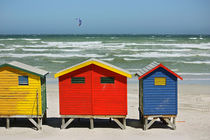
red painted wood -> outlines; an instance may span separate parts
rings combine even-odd
[[[93,64],[59,77],[59,83],[60,105],[60,114],[63,115],[127,115],[127,77],[121,75],[100,67]],[[100,84],[100,77],[115,77],[115,84]],[[85,84],[71,84],[71,77],[85,77]]]
[[[92,96],[91,91],[92,91],[91,86],[91,74],[92,70],[91,66],[87,66],[78,70],[64,75],[60,77],[59,78],[59,83],[60,103],[60,114],[63,115],[91,115],[92,113],[92,106],[91,101],[92,103],[91,96]],[[85,77],[85,83],[76,84],[72,84],[71,81],[71,77]]]
[[[95,65],[94,64],[93,71],[93,114],[96,115],[127,115],[127,77],[123,76],[108,70]],[[113,77],[115,78],[115,82],[114,84],[108,83],[110,84],[103,84],[100,82],[100,78],[102,77]]]

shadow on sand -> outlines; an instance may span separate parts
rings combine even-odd
[[[23,127],[27,128],[31,128],[35,130],[36,130],[36,127],[26,118],[15,118],[17,119],[12,118],[11,120],[10,118],[10,127],[18,127],[23,128]],[[94,128],[109,128],[120,129],[120,128],[114,121],[110,121],[110,119],[94,119]],[[65,129],[74,128],[90,128],[90,123],[89,119],[85,119],[81,118],[83,119],[76,119]],[[61,126],[61,118],[55,117],[49,117],[44,123],[43,121],[43,126],[47,125],[48,126],[55,128],[60,128]],[[140,129],[142,130],[143,128],[143,124],[141,124],[140,120],[136,119],[132,119],[128,118],[127,120],[126,118],[126,126],[129,127]],[[170,129],[172,128],[160,121],[156,121],[149,129],[155,129],[153,128],[162,129]],[[0,127],[5,127],[6,125],[6,119],[2,118],[0,120]]]
[[[10,128],[16,127],[16,128],[20,127],[18,128],[30,128],[36,130],[38,129],[26,118],[10,118]],[[1,118],[0,121],[0,127],[5,127],[6,129],[6,119],[5,118]]]
[[[128,119],[130,118],[126,119],[126,126],[129,126],[135,128],[139,128],[143,130],[144,125],[142,124],[140,120],[136,119]],[[159,120],[160,121],[155,121],[151,127],[148,129],[169,129],[174,130],[166,124]],[[149,121],[150,123],[150,120]]]

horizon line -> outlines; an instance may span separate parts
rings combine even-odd
[[[104,33],[98,34],[52,34],[54,33],[50,34],[43,34],[45,33],[37,34],[1,34],[0,32],[0,36],[13,36],[17,35],[17,36],[21,35],[19,36],[24,35],[67,35],[78,36],[93,35],[102,35],[106,36],[113,35],[119,36],[128,35],[133,36],[131,35],[135,36],[139,36],[137,35],[142,36],[157,35],[161,35],[159,36],[164,35],[179,36],[181,35],[186,36],[210,36],[210,34],[172,34],[168,33],[158,34],[159,33],[153,34],[130,34],[132,33],[128,34],[130,33],[126,34],[102,34]]]

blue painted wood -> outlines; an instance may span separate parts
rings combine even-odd
[[[143,88],[143,114],[146,115],[176,115],[177,113],[177,77],[176,77],[164,69],[163,68],[159,68],[149,74],[143,78],[143,84],[141,88]],[[164,86],[158,86],[154,85],[154,78],[157,77],[166,77],[166,85]]]

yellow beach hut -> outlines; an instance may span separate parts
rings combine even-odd
[[[6,127],[9,128],[10,122],[10,118],[28,118],[35,126],[38,130],[41,129],[42,125],[42,119],[47,117],[46,116],[46,110],[47,106],[46,99],[46,76],[49,72],[15,61],[12,62],[0,65],[0,118],[6,118]],[[38,119],[38,121],[37,122],[33,119]]]

